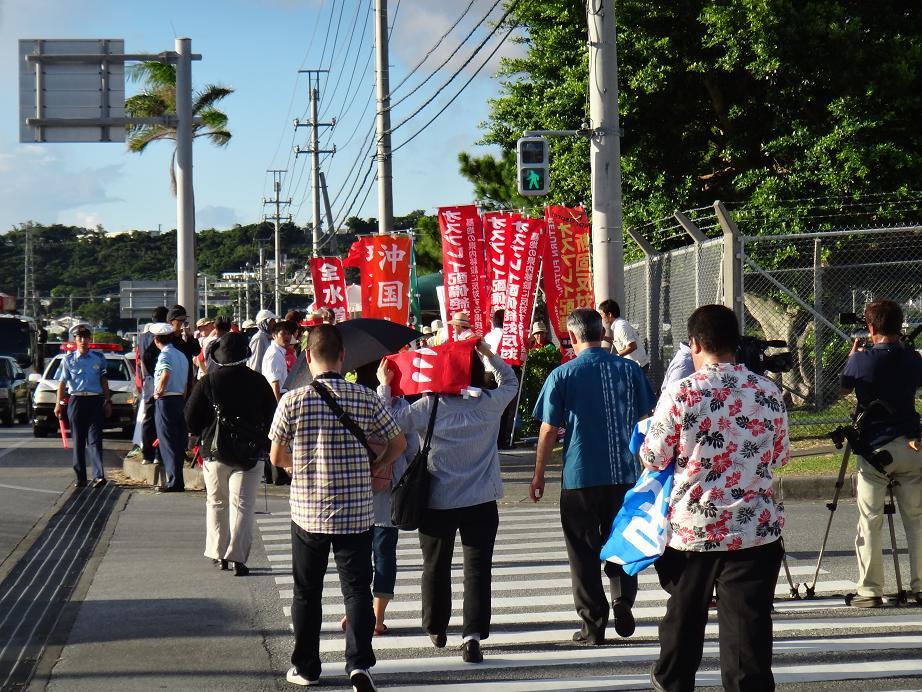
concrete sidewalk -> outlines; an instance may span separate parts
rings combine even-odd
[[[52,641],[49,652],[54,663],[55,646],[60,651],[46,688],[55,691],[94,690],[277,690],[280,671],[272,667],[266,641],[269,633],[256,613],[257,586],[266,579],[252,578],[268,571],[254,561],[252,577],[235,578],[232,572],[221,572],[202,556],[204,541],[204,503],[201,493],[155,494],[147,491],[134,491],[120,514],[107,546],[102,541],[96,555],[98,563],[91,584],[83,599],[75,601],[76,618],[65,643]],[[43,689],[41,675],[34,679],[31,689]]]

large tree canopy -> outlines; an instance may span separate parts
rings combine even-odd
[[[622,142],[624,217],[628,225],[666,216],[675,209],[705,205],[717,199],[739,204],[743,219],[748,212],[760,231],[792,230],[813,211],[814,227],[821,206],[825,225],[849,221],[845,203],[874,193],[906,191],[919,181],[922,163],[922,5],[911,0],[756,0],[621,0],[615,4],[618,25],[619,109],[624,135]],[[544,0],[540,3],[518,3],[509,18],[523,26],[525,55],[504,61],[498,75],[502,94],[491,102],[483,143],[500,145],[504,158],[461,156],[461,171],[474,182],[478,196],[497,205],[523,205],[515,195],[514,146],[523,129],[576,129],[588,116],[588,74],[586,4],[583,0]],[[589,200],[588,142],[577,138],[553,138],[551,202],[571,204]],[[867,222],[897,218],[901,208],[888,196],[885,201],[862,207]],[[611,0],[589,0],[607,10]]]

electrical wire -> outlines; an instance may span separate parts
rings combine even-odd
[[[398,106],[415,93],[442,69],[458,52],[462,48],[478,29],[489,17],[493,11],[503,0],[495,0],[493,4],[487,12],[470,31],[454,50],[421,82],[395,102],[391,103],[390,108],[392,109]],[[470,58],[466,61],[465,65],[469,62],[484,44],[500,27],[503,22],[518,4],[519,0],[513,0],[502,17],[488,36],[474,52]],[[440,89],[436,91],[436,96],[458,73],[456,72],[449,81],[444,84]]]

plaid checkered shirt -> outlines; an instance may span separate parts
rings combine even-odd
[[[291,446],[293,463],[290,502],[292,520],[305,531],[313,533],[336,534],[360,533],[369,530],[373,523],[373,498],[368,454],[352,433],[347,430],[310,385],[287,392],[280,400],[269,433],[270,440],[280,445]],[[321,382],[369,438],[391,439],[402,433],[391,415],[371,389],[336,378],[321,378]]]

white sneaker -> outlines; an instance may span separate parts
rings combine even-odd
[[[371,676],[370,672],[366,669],[355,669],[350,674],[350,680],[354,692],[377,692],[377,688]]]
[[[287,682],[301,686],[312,686],[320,684],[319,678],[312,680],[310,680],[301,675],[296,667],[291,667],[288,671],[286,677]]]

